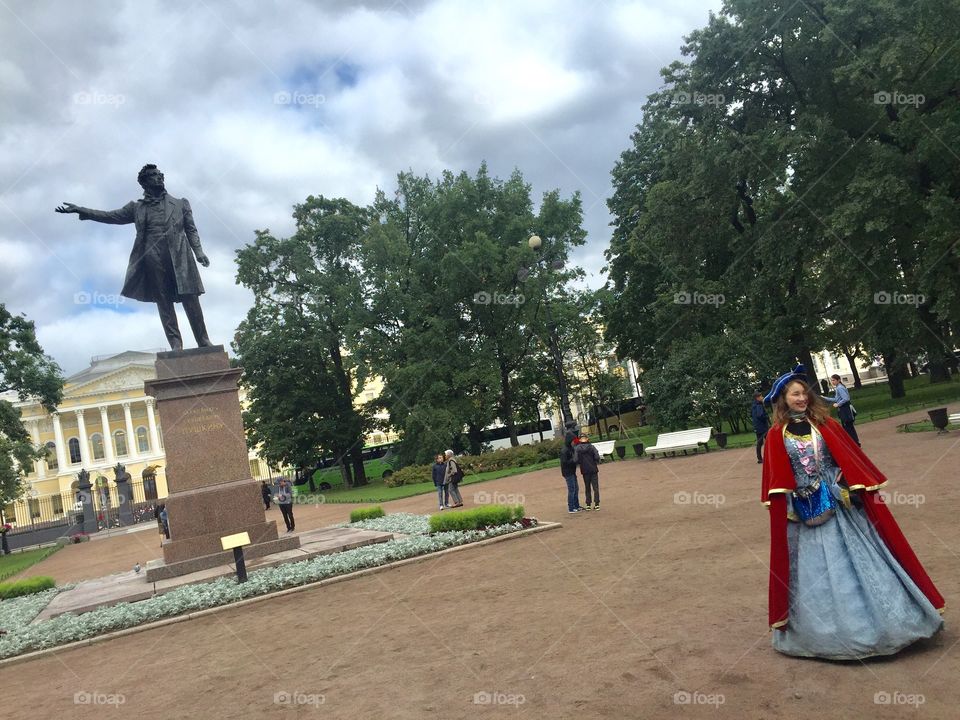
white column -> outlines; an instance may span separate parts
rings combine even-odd
[[[67,466],[67,457],[66,450],[59,413],[55,412],[51,414],[53,422],[55,441],[55,446],[58,466],[58,474],[62,474],[66,472]]]
[[[131,407],[129,402],[122,402],[124,413],[125,425],[127,445],[128,457],[133,460],[139,457],[139,453],[137,441],[134,431],[131,412]]]
[[[81,466],[86,469],[89,469],[91,464],[89,444],[83,412],[83,410],[76,410],[75,413],[77,418],[78,428],[78,432],[81,457]]]
[[[114,451],[112,435],[110,429],[107,406],[99,406],[100,416],[103,438],[105,457],[106,461],[111,467],[116,465],[116,456]]]
[[[149,396],[146,400],[148,423],[151,442],[151,450],[154,455],[160,453],[160,445],[158,432],[154,412],[154,407],[155,399]]]
[[[41,447],[39,431],[39,421],[31,419],[25,422],[29,430],[34,447],[39,449]],[[42,460],[38,460],[34,462],[34,469],[39,479],[44,479],[46,476],[46,463]]]

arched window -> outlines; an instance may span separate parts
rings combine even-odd
[[[71,464],[80,464],[82,460],[79,441],[76,437],[69,439],[68,444],[70,458]]]
[[[138,451],[141,453],[146,453],[150,451],[147,429],[141,426],[136,429]]]
[[[114,443],[117,457],[125,456],[128,454],[127,441],[125,431],[121,430],[117,430],[114,434]]]
[[[103,437],[100,433],[95,433],[91,435],[90,439],[93,452],[93,460],[102,460],[105,456],[105,451]]]
[[[47,452],[46,459],[47,468],[50,470],[58,470],[58,463],[55,443],[51,441],[46,443],[45,447]]]

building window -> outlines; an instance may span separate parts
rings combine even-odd
[[[82,459],[79,440],[76,438],[69,438],[68,445],[71,464],[77,464],[81,463]]]
[[[58,465],[55,442],[46,442],[46,462],[48,470],[58,470]]]
[[[90,438],[93,454],[93,460],[102,460],[105,456],[103,437],[100,433],[94,433]]]
[[[39,500],[33,498],[29,498],[28,501],[30,516],[33,519],[37,519],[41,517],[40,506]]]
[[[52,509],[54,515],[62,515],[64,511],[62,496],[60,494],[56,494],[51,497],[52,503]]]
[[[158,498],[155,476],[150,477],[145,477],[143,480],[145,500],[153,500]]]
[[[114,433],[114,442],[116,453],[118,457],[126,456],[128,453],[125,431],[119,430]]]
[[[147,431],[145,427],[142,426],[136,429],[138,451],[141,453],[146,453],[150,450]]]

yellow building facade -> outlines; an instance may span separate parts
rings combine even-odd
[[[13,400],[21,413],[21,418],[35,446],[47,448],[47,459],[34,462],[33,467],[25,469],[26,503],[15,503],[5,509],[6,520],[21,524],[30,522],[29,502],[38,503],[43,498],[60,496],[70,498],[82,468],[89,472],[91,481],[113,486],[114,476],[112,470],[118,462],[123,464],[144,497],[133,497],[134,501],[162,498],[168,494],[163,470],[164,456],[162,430],[154,399],[144,394],[144,381],[155,377],[155,353],[130,351],[116,355],[94,358],[89,367],[65,380],[63,399],[54,412],[49,412],[37,402]],[[149,465],[157,467],[155,480],[143,483],[142,472]],[[54,514],[60,512],[64,501],[55,501]]]

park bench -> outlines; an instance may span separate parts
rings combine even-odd
[[[658,454],[665,454],[669,452],[675,454],[681,450],[686,455],[687,450],[698,450],[701,445],[707,450],[713,427],[700,428],[659,434],[655,445],[646,449],[652,460]]]
[[[960,424],[960,413],[955,413],[948,416],[948,420],[949,424]]]
[[[592,443],[597,450],[602,459],[608,455],[612,461],[614,452],[615,440],[608,441],[604,441],[595,443]]]

